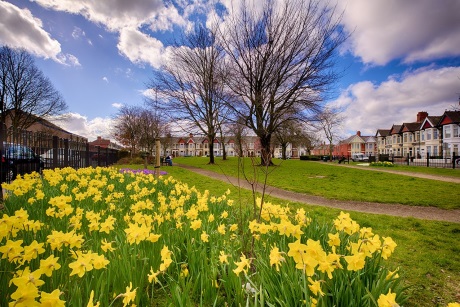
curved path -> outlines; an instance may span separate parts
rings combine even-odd
[[[350,201],[329,199],[322,197],[289,191],[270,186],[266,186],[266,194],[278,198],[294,202],[304,203],[310,205],[315,205],[341,209],[349,211],[355,211],[376,214],[382,214],[403,217],[411,217],[428,220],[445,221],[449,222],[460,223],[460,209],[447,210],[434,207],[414,206],[398,204]],[[188,165],[176,165],[205,176],[226,182],[235,186],[239,186],[245,189],[251,190],[251,186],[246,181],[242,180],[238,182],[237,178],[228,176]],[[445,177],[414,173],[391,172],[397,174],[428,179],[452,182],[460,184],[460,178]],[[260,185],[256,190],[261,191]]]

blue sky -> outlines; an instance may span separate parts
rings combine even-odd
[[[144,92],[153,70],[159,68],[166,60],[171,48],[169,44],[176,34],[193,29],[193,23],[198,17],[203,21],[211,21],[215,7],[224,8],[237,7],[241,0],[177,0],[173,1],[145,0],[128,1],[124,0],[99,1],[81,0],[9,0],[0,2],[0,45],[25,48],[33,54],[37,64],[61,94],[68,105],[69,120],[59,124],[68,130],[93,140],[98,136],[111,138],[110,124],[120,105],[142,105],[144,101]],[[336,93],[330,102],[345,108],[343,130],[344,137],[359,130],[365,135],[374,135],[378,128],[390,129],[392,125],[415,121],[417,112],[426,111],[431,115],[441,115],[446,110],[458,105],[460,93],[460,17],[460,0],[420,0],[416,1],[394,0],[339,0],[336,5],[344,12],[342,22],[344,29],[350,33],[350,38],[344,46],[338,59],[338,68],[347,67],[344,75],[336,85]],[[248,0],[257,4],[259,0]]]

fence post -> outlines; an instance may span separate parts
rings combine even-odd
[[[452,168],[455,169],[456,165],[456,159],[459,157],[454,154],[456,153],[453,153],[452,156]]]
[[[427,153],[427,167],[429,167],[429,161],[430,155],[431,154]]]
[[[85,167],[89,167],[90,165],[90,146],[88,142],[86,142],[86,146],[85,159]]]
[[[58,166],[58,143],[59,141],[58,136],[53,136],[52,141],[52,154],[53,152],[52,161],[52,166],[53,168],[57,168]]]
[[[410,165],[410,156],[408,152],[407,155],[407,165]]]
[[[69,141],[68,139],[64,139],[64,156],[63,167],[68,167],[69,165]]]

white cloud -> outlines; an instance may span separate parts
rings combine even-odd
[[[80,28],[78,27],[74,27],[74,29],[72,33],[73,34],[71,34],[74,39],[80,39],[82,37],[86,36],[85,32]]]
[[[108,117],[103,118],[99,117],[90,120],[89,121],[87,117],[77,113],[68,113],[63,115],[65,120],[52,121],[57,125],[70,132],[86,138],[90,141],[97,139],[98,136],[109,139],[113,139],[111,127],[113,127],[113,120]]]
[[[142,0],[130,1],[122,0],[102,1],[82,0],[78,1],[70,0],[34,0],[40,5],[46,8],[58,11],[63,11],[74,14],[80,14],[92,22],[106,26],[108,30],[115,32],[127,27],[136,28],[150,20],[155,13],[164,7],[162,0]]]
[[[104,77],[101,79],[107,83],[109,83],[109,82],[108,78],[104,76]]]
[[[72,66],[77,67],[82,65],[79,62],[78,58],[71,54],[66,54],[60,53],[58,56],[60,63],[68,66]]]
[[[135,29],[124,28],[120,33],[120,39],[118,44],[118,48],[122,54],[135,64],[147,63],[156,68],[160,67],[163,63],[163,54],[164,50],[163,43],[157,39],[147,35]]]
[[[460,19],[457,14],[460,10],[460,1],[450,0],[440,2],[429,0],[410,1],[392,0],[349,0],[347,1],[338,1],[338,5],[345,10],[343,21],[346,30],[351,33],[350,46],[352,53],[361,58],[364,63],[382,65],[386,64],[392,60],[401,58],[406,62],[411,62],[421,60],[439,59],[448,56],[460,56],[460,37],[459,33],[460,27]]]
[[[113,107],[118,109],[122,107],[123,107],[124,104],[120,103],[113,103],[112,106]]]
[[[75,64],[78,60],[75,62],[75,57],[72,58],[68,55],[61,54],[61,48],[60,43],[56,40],[51,38],[50,34],[43,29],[41,20],[35,18],[28,9],[21,9],[14,5],[5,1],[0,1],[0,45],[6,45],[12,48],[23,48],[32,53],[38,56],[46,59],[50,58],[57,62],[69,65]]]
[[[359,130],[367,135],[375,135],[376,129],[390,129],[393,124],[399,124],[416,121],[416,114],[420,111],[426,111],[432,116],[441,116],[444,111],[457,103],[458,90],[459,86],[460,67],[446,67],[444,68],[426,68],[404,74],[400,79],[391,78],[380,84],[375,84],[368,81],[361,82],[351,85],[333,104],[347,108],[344,114],[346,119],[344,125],[348,133],[353,133]]]
[[[134,63],[141,64],[146,63],[157,69],[162,63],[162,54],[167,51],[159,40],[140,30],[143,29],[149,29],[154,32],[161,31],[172,31],[175,26],[186,29],[190,29],[192,24],[187,18],[195,12],[200,12],[210,5],[206,1],[182,2],[177,2],[177,5],[182,8],[183,15],[181,15],[175,5],[169,3],[165,4],[160,0],[145,0],[129,1],[123,0],[101,1],[82,0],[78,1],[68,0],[32,0],[45,8],[76,14],[80,14],[90,21],[105,26],[107,30],[120,33],[118,47],[120,54],[125,56]],[[80,29],[76,28],[72,34],[74,38],[84,36],[84,32]]]

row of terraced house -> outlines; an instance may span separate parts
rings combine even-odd
[[[334,146],[333,155],[338,156],[350,156],[355,153],[362,153],[367,156],[389,155],[396,157],[406,157],[423,159],[429,157],[449,158],[453,155],[458,157],[460,144],[460,111],[446,111],[441,116],[431,116],[426,112],[418,112],[417,117],[415,122],[411,122],[399,124],[395,124],[389,129],[377,129],[376,135],[370,136],[363,136],[359,131],[354,135]],[[329,154],[328,146],[323,146],[313,152],[315,154]]]

